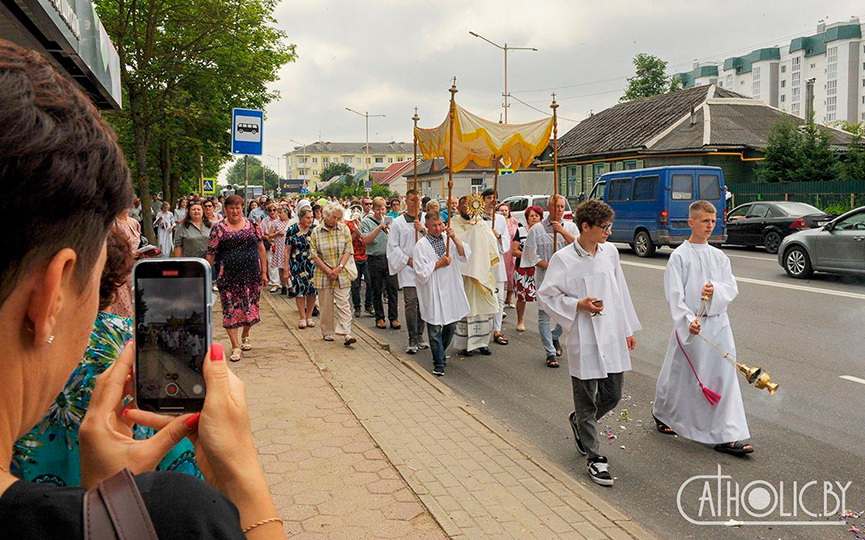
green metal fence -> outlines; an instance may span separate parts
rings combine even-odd
[[[728,189],[733,195],[732,201],[734,206],[753,201],[776,201],[783,200],[804,202],[825,210],[829,209],[837,213],[865,205],[865,180],[844,181],[806,182],[782,183],[763,183],[729,184]]]

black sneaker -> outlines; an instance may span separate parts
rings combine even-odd
[[[483,355],[487,356],[492,355],[492,350],[488,347],[482,347],[477,350]]]
[[[321,314],[320,313],[318,306],[314,306],[312,314],[313,317],[317,317]]]
[[[442,377],[444,374],[444,368],[442,367],[434,367],[432,371],[432,374],[438,377]]]
[[[568,417],[569,423],[571,425],[573,433],[575,440],[575,444],[576,448],[582,455],[586,455],[586,451],[581,439],[578,426],[576,420],[576,414],[574,410]]]
[[[366,313],[370,316],[375,317],[375,311],[373,307],[371,306],[366,306],[364,309]]]
[[[287,287],[282,287],[281,289],[281,293],[279,293],[283,296],[287,296],[288,292],[288,291]]]
[[[587,472],[595,483],[604,486],[611,486],[615,483],[609,471],[609,467],[607,458],[603,456],[599,456],[595,458],[587,460]]]

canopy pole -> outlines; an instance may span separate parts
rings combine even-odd
[[[558,104],[555,99],[556,94],[552,92],[552,102],[550,107],[553,111],[553,131],[554,177],[554,191],[553,200],[557,203],[559,183],[558,150],[557,121],[557,112]],[[554,229],[553,234],[553,253],[557,252],[557,233]]]
[[[416,192],[418,189],[418,152],[417,125],[420,118],[417,113],[419,108],[415,107],[415,111],[412,118],[413,122],[413,155],[414,159],[413,164],[413,170],[414,178],[413,187]],[[415,243],[417,243],[419,239],[419,232],[415,228]],[[421,212],[420,210],[416,219],[420,219]]]
[[[496,205],[498,201],[497,194],[497,187],[499,175],[499,160],[498,156],[493,157],[494,175],[494,187],[493,185],[494,193],[494,203],[491,212],[492,229],[495,230],[495,225]]]
[[[453,184],[453,168],[452,166],[453,158],[455,119],[455,95],[458,91],[456,87],[456,77],[454,77],[452,87],[448,90],[451,94],[449,113],[449,152],[446,160],[446,164],[448,168],[448,196],[447,200],[448,214],[448,227],[451,227],[453,217],[449,203],[452,194]],[[450,236],[447,236],[446,255],[449,256],[450,250]]]

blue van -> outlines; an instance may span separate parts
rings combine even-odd
[[[717,209],[718,221],[709,242],[718,246],[726,240],[725,227],[725,187],[722,169],[718,167],[698,166],[667,166],[614,172],[603,174],[593,188],[590,197],[604,201],[612,207],[616,215],[609,241],[628,243],[639,257],[652,257],[659,246],[677,246],[690,236],[688,221],[688,206],[697,199],[711,202]]]

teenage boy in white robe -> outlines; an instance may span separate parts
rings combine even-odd
[[[411,189],[406,192],[406,211],[394,219],[390,226],[390,232],[387,245],[387,257],[390,274],[397,276],[399,289],[403,291],[404,313],[409,344],[406,350],[406,354],[416,354],[419,349],[425,349],[430,346],[423,339],[424,322],[420,317],[417,294],[415,274],[413,268],[413,250],[418,240],[426,234],[422,220],[420,196],[416,190]]]
[[[614,213],[609,206],[599,200],[588,200],[576,208],[574,220],[581,232],[575,242],[553,255],[546,270],[544,281],[537,294],[541,306],[563,328],[566,339],[565,351],[571,377],[575,409],[569,417],[578,452],[587,455],[587,472],[596,484],[612,487],[613,481],[607,458],[600,453],[598,420],[617,406],[622,395],[623,373],[631,370],[630,353],[636,345],[635,332],[641,329],[619,261],[618,249],[605,242],[611,231]]]
[[[490,226],[488,219],[494,219],[492,231],[499,249],[499,262],[493,266],[493,272],[496,283],[496,295],[499,308],[494,317],[493,333],[492,340],[501,345],[507,345],[508,341],[502,332],[502,326],[506,293],[505,286],[507,279],[504,258],[504,254],[509,252],[511,240],[508,233],[507,223],[504,216],[495,211],[496,206],[495,191],[491,189],[487,189],[482,192],[485,209],[484,220],[488,222],[486,226]]]
[[[458,239],[453,229],[446,229],[440,214],[436,212],[426,213],[425,223],[428,234],[419,240],[414,249],[413,266],[415,272],[421,317],[426,323],[433,363],[433,375],[443,376],[446,365],[446,351],[453,339],[457,322],[469,313],[470,308],[465,292],[459,264],[466,264],[470,249],[468,245]],[[450,238],[450,253],[457,255],[453,258],[447,254],[447,238]]]
[[[716,451],[740,456],[754,451],[753,446],[742,441],[750,437],[735,367],[726,361],[704,340],[696,335],[701,334],[721,348],[735,356],[736,351],[727,311],[729,305],[739,293],[728,257],[720,250],[707,243],[716,223],[716,208],[708,201],[696,201],[690,205],[689,222],[692,232],[690,238],[674,250],[668,261],[665,272],[665,292],[674,324],[665,359],[657,382],[653,413],[658,431],[670,435],[677,434],[700,443],[713,444]],[[720,401],[712,406],[704,395],[695,376],[695,371],[705,386],[721,395]],[[704,296],[709,298],[708,303],[701,300]],[[688,362],[688,358],[694,367],[694,372]],[[703,317],[696,316],[704,311]]]

